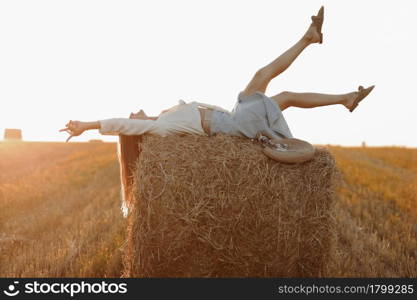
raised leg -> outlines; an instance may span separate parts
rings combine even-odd
[[[320,42],[320,36],[318,32],[316,27],[311,24],[306,32],[301,39],[286,51],[273,61],[267,65],[259,69],[255,74],[245,89],[242,91],[243,95],[250,95],[256,91],[265,92],[268,85],[271,80],[287,69],[305,48],[311,44]]]
[[[289,107],[311,108],[328,105],[341,104],[349,109],[353,106],[354,101],[358,94],[358,92],[354,92],[343,94],[332,94],[310,93],[298,93],[294,92],[284,91],[272,97],[271,98],[275,101],[282,111]]]

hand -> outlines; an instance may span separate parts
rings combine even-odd
[[[83,122],[78,121],[74,121],[70,120],[65,126],[66,126],[66,128],[60,129],[59,132],[66,131],[70,134],[66,141],[67,142],[74,136],[78,136],[82,134],[85,130],[84,125],[83,127]]]

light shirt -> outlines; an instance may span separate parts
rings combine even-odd
[[[157,120],[146,120],[122,118],[115,118],[99,120],[100,124],[99,133],[103,135],[117,135],[121,134],[126,135],[140,135],[145,133],[149,133],[162,136],[178,133],[187,133],[207,136],[202,127],[200,113],[198,107],[206,107],[225,112],[229,112],[221,107],[194,101],[189,103],[179,99],[179,104],[174,106],[160,115]]]
[[[259,131],[265,131],[271,136],[278,138],[292,138],[292,134],[282,113],[276,102],[261,92],[256,92],[248,96],[239,93],[237,101],[232,111],[230,112],[218,106],[198,102],[194,101],[187,104],[184,100],[179,100],[179,104],[162,113],[156,120],[146,120],[122,118],[116,118],[99,120],[100,124],[99,132],[104,135],[140,135],[148,132],[149,133],[164,136],[177,133],[187,133],[207,136],[202,127],[200,113],[198,107],[203,107],[210,108],[214,110],[211,117],[210,128],[211,135],[221,132],[230,135],[254,138]]]

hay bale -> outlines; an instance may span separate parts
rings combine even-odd
[[[22,133],[21,129],[16,129],[6,128],[4,132],[4,139],[7,140],[22,140]]]
[[[302,164],[292,165],[277,163],[263,154],[259,145],[248,139],[220,134],[209,138],[202,136],[170,136],[163,138],[156,136],[144,135],[139,144],[140,149],[133,180],[133,196],[128,204],[130,211],[128,217],[128,234],[124,257],[124,277],[314,277],[323,275],[329,257],[333,232],[332,215],[335,167],[335,161],[325,148],[318,148],[313,160]]]

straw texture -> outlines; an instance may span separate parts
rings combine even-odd
[[[140,149],[133,180],[133,196],[129,202],[128,233],[124,256],[124,277],[311,277],[322,276],[329,258],[334,230],[332,218],[336,168],[334,159],[326,149],[318,147],[313,160],[300,164],[289,165],[277,162],[263,155],[260,145],[249,139],[219,134],[211,137],[193,135],[160,137],[145,134],[138,145]]]

